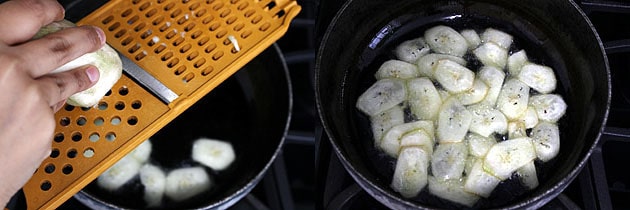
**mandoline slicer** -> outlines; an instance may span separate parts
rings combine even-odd
[[[103,172],[151,136],[284,35],[291,21],[302,8],[294,0],[112,0],[77,23],[79,25],[96,25],[104,30],[109,44],[119,52],[123,61],[125,74],[97,106],[90,108],[67,106],[55,114],[57,125],[52,145],[52,153],[41,165],[23,189],[28,209],[55,209],[95,179]]]

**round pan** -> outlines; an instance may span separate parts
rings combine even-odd
[[[551,161],[537,165],[540,185],[532,191],[525,191],[516,181],[507,181],[499,186],[488,199],[481,199],[473,208],[536,208],[542,206],[562,192],[581,170],[597,143],[608,114],[610,99],[610,76],[607,59],[598,35],[587,18],[574,2],[565,0],[550,1],[540,0],[513,1],[509,0],[488,1],[480,0],[463,1],[419,0],[393,1],[377,0],[351,0],[344,4],[327,29],[319,49],[316,64],[316,101],[322,123],[337,154],[347,170],[366,191],[382,203],[394,209],[421,208],[460,208],[464,207],[438,198],[423,190],[418,197],[405,199],[389,187],[396,160],[387,157],[374,148],[368,117],[355,108],[356,100],[375,81],[374,74],[383,61],[394,58],[391,52],[395,46],[406,40],[422,36],[424,30],[441,23],[457,29],[471,28],[477,30],[493,26],[514,36],[515,44],[526,50],[531,60],[553,67],[558,81],[557,93],[562,95],[569,107],[565,116],[559,123],[561,135],[561,149],[559,155]]]
[[[292,95],[287,68],[279,48],[274,44],[230,78],[220,85],[150,138],[153,145],[150,162],[160,166],[167,171],[181,167],[202,166],[191,159],[192,144],[197,138],[206,137],[232,142],[237,157],[228,169],[216,172],[206,168],[214,185],[209,191],[182,202],[169,201],[164,195],[165,202],[155,209],[224,209],[234,204],[251,191],[262,178],[280,150],[289,125],[292,102]],[[132,181],[114,192],[106,191],[93,182],[74,196],[84,204],[96,209],[139,209],[147,207],[142,196],[143,189],[137,176]]]

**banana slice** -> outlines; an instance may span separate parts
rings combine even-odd
[[[539,92],[544,94],[549,93],[555,90],[557,81],[555,75],[553,71],[550,67],[541,65],[533,64],[525,64],[518,75],[518,79],[533,89]]]
[[[421,57],[429,53],[431,49],[425,41],[423,37],[420,37],[415,39],[405,41],[396,47],[394,51],[395,56],[400,60],[410,63],[414,63]]]
[[[482,104],[478,104],[467,107],[472,115],[472,121],[470,125],[469,130],[482,136],[487,137],[494,133],[505,134],[507,131],[508,124],[505,115],[500,111],[495,109],[490,106]]]
[[[438,89],[438,92],[443,103],[445,101],[452,96],[449,92],[443,89]]]
[[[503,85],[506,76],[504,72],[500,69],[496,67],[492,66],[484,66],[477,72],[477,79],[478,79],[484,82],[488,85],[488,90],[486,95],[484,99],[481,103],[486,104],[491,106],[495,106],[499,94]]]
[[[532,106],[528,106],[526,111],[525,112],[518,120],[522,122],[527,129],[532,128],[538,124],[539,120],[539,118],[535,108]]]
[[[413,78],[417,77],[419,73],[416,65],[402,61],[398,60],[388,60],[381,65],[375,75],[375,78],[378,80],[386,78],[393,78],[406,79]]]
[[[144,199],[149,207],[156,207],[160,205],[162,201],[163,196],[165,189],[166,177],[164,171],[160,168],[154,165],[150,164],[146,164],[141,167],[139,174],[141,183],[144,187]]]
[[[454,97],[449,97],[443,104],[441,108],[438,116],[437,129],[437,138],[440,143],[453,142],[461,142],[464,138],[469,128],[472,121],[472,114]]]
[[[536,158],[536,153],[531,138],[525,137],[520,138],[511,139],[500,142],[492,146],[488,151],[484,159],[484,170],[496,177],[502,180],[509,178],[513,172],[514,172],[519,168],[527,164]]]
[[[392,157],[397,157],[400,150],[401,144],[401,139],[405,134],[419,130],[425,131],[433,140],[434,133],[434,129],[433,122],[429,121],[416,121],[395,126],[388,130],[383,137],[378,147],[384,152]]]
[[[531,136],[536,151],[536,155],[541,161],[546,162],[554,158],[559,153],[560,145],[560,139],[558,126],[556,124],[547,122],[542,122],[532,129]]]
[[[150,140],[148,139],[147,139],[132,151],[129,155],[134,158],[140,163],[142,164],[148,161],[149,158],[152,150],[152,144]]]
[[[539,184],[538,178],[537,177],[537,173],[534,161],[530,161],[529,163],[523,166],[516,171],[516,173],[519,177],[523,186],[527,187],[528,189],[532,189],[536,188]]]
[[[439,54],[431,53],[433,54],[429,54],[422,57],[417,60],[416,65],[418,66],[419,76],[433,78],[435,66],[436,66],[439,60],[447,59],[455,62],[463,66],[467,64],[466,60],[460,57],[449,55],[443,54]]]
[[[418,147],[407,147],[403,148],[397,160],[394,173],[391,184],[393,190],[400,193],[403,197],[409,198],[416,196],[427,184],[429,156],[426,151]]]
[[[371,124],[373,136],[375,141],[375,145],[379,144],[385,132],[393,127],[404,123],[404,113],[403,109],[399,106],[395,106],[390,109],[370,117]]]
[[[473,164],[471,171],[465,180],[464,187],[464,191],[475,194],[485,198],[488,198],[501,181],[501,180],[484,171],[483,166],[483,159],[477,159]]]
[[[468,49],[475,49],[481,42],[481,41],[480,37],[477,32],[471,29],[468,29],[460,31],[460,33],[468,43]]]
[[[200,138],[193,143],[192,154],[192,158],[193,160],[213,169],[218,171],[223,170],[230,166],[235,159],[235,153],[232,145],[228,142],[212,139],[204,138]]]
[[[455,62],[450,60],[445,59],[443,60],[439,60],[435,68],[434,77],[439,83],[443,88],[452,93],[459,93],[470,89],[473,87],[474,77],[475,77],[473,72],[467,68]]]
[[[479,158],[483,157],[492,146],[497,143],[496,139],[492,137],[486,137],[473,133],[469,133],[466,137],[466,142],[468,143],[469,153],[471,156]]]
[[[410,110],[419,120],[429,120],[434,119],[438,112],[441,105],[441,99],[439,94],[432,81],[427,78],[420,78],[412,79],[407,82],[407,87],[409,99],[408,101]]]
[[[516,79],[508,79],[505,83],[501,90],[497,99],[497,106],[500,111],[504,113],[507,118],[511,120],[517,119],[527,110],[529,97],[529,86]]]
[[[488,87],[486,83],[481,80],[477,79],[475,80],[474,80],[472,88],[468,90],[463,91],[465,92],[458,93],[456,97],[459,99],[462,104],[467,105],[475,104],[482,101],[486,96],[488,91]]]
[[[175,201],[182,201],[193,197],[211,188],[211,182],[210,178],[206,172],[202,167],[192,167],[190,168],[184,168],[176,169],[170,172],[166,177],[165,194],[167,196],[171,199]]]
[[[504,32],[503,31],[492,28],[488,28],[481,34],[481,38],[482,42],[487,43],[489,42],[494,43],[501,47],[505,49],[509,49],[513,41],[513,37],[511,35]]]
[[[393,79],[382,79],[377,81],[361,95],[360,95],[357,101],[356,107],[361,111],[369,116],[375,115],[391,108],[401,103],[405,100],[407,96],[407,92],[405,82],[401,80]]]
[[[466,160],[466,164],[464,169],[465,177],[471,173],[473,165],[479,158],[476,157],[471,155],[469,150],[469,155]]]
[[[425,40],[432,50],[438,53],[447,54],[455,56],[462,57],[466,52],[468,48],[468,44],[465,38],[452,28],[447,26],[439,25],[426,30],[424,34]]]
[[[508,139],[512,139],[524,137],[527,137],[526,129],[525,124],[521,121],[511,121],[509,122],[508,123]]]
[[[535,108],[535,109],[539,119],[543,121],[556,122],[566,113],[567,105],[561,96],[556,94],[543,94],[539,95],[531,96],[529,104]]]
[[[109,191],[113,191],[118,189],[137,175],[140,169],[141,165],[137,160],[130,156],[124,156],[124,157],[108,169],[97,178],[97,184],[101,187]]]
[[[470,207],[474,206],[480,198],[479,196],[472,193],[466,192],[464,189],[464,179],[458,179],[440,180],[432,176],[428,176],[428,188],[430,193],[439,197],[446,200]]]
[[[424,150],[428,155],[432,155],[433,153],[434,142],[432,137],[423,129],[419,129],[407,133],[402,136],[400,140],[400,146],[401,148],[410,147],[418,147]]]
[[[473,54],[486,66],[494,66],[504,70],[507,62],[508,53],[507,49],[503,48],[496,44],[492,42],[488,42],[481,44],[477,49],[473,50]]]
[[[508,57],[507,65],[508,67],[508,71],[511,75],[518,76],[521,71],[521,69],[524,65],[529,63],[529,61],[526,53],[525,50],[521,50],[515,53],[514,53]]]
[[[461,179],[466,163],[466,159],[468,156],[468,149],[467,145],[463,142],[458,143],[442,143],[438,144],[433,153],[431,157],[431,171],[433,176],[441,180],[452,179]]]

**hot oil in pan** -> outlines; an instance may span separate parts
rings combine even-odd
[[[352,89],[355,103],[357,97],[375,82],[374,74],[383,62],[392,59],[396,59],[392,52],[396,46],[404,41],[423,36],[425,30],[437,25],[447,25],[458,31],[465,29],[473,29],[479,33],[490,27],[503,31],[513,36],[514,40],[509,51],[509,55],[524,48],[530,61],[551,67],[557,72],[567,72],[558,50],[543,33],[524,20],[512,15],[507,15],[513,19],[497,19],[475,14],[460,15],[456,14],[440,14],[432,16],[402,16],[390,22],[385,28],[380,30],[381,34],[376,35],[378,43],[374,44],[375,38],[369,40],[357,66],[361,73],[357,81],[358,89]],[[380,182],[382,187],[394,194],[399,195],[388,187],[394,172],[396,160],[388,156],[374,147],[372,133],[370,127],[369,118],[354,108],[354,126],[361,130],[357,133],[363,141],[362,145],[364,154],[372,168],[370,170],[375,173]],[[521,185],[518,177],[514,176],[499,185],[488,199],[480,199],[473,208],[496,207],[508,204],[519,197],[526,196],[531,192]],[[412,199],[420,203],[431,206],[443,208],[465,208],[465,207],[436,197],[428,192],[428,188],[426,186],[421,193]],[[542,186],[546,178],[549,175],[558,157],[546,163],[536,162],[538,177]],[[468,62],[467,67],[475,72],[481,65],[469,51],[464,57]],[[570,116],[565,116],[558,123],[561,133],[561,139],[565,139],[566,122]],[[554,92],[560,94],[567,100],[565,91],[567,89],[558,76],[558,88]],[[414,118],[407,109],[405,120],[410,121]],[[505,139],[505,136],[497,136],[498,139]],[[382,34],[383,31],[389,31],[388,34]]]
[[[174,202],[164,196],[161,208],[193,208],[208,205],[214,199],[222,199],[221,193],[232,187],[237,181],[239,176],[244,176],[237,170],[243,161],[256,156],[255,150],[252,141],[256,141],[254,132],[243,132],[253,130],[252,111],[249,103],[250,99],[240,84],[239,77],[231,77],[180,115],[150,138],[153,148],[149,162],[162,168],[167,175],[170,170],[185,167],[192,167],[197,166],[204,167],[212,180],[212,186],[209,190],[183,202]],[[191,155],[193,142],[200,137],[206,137],[230,142],[233,146],[237,157],[230,167],[222,171],[214,171],[192,160]],[[145,208],[146,204],[143,199],[143,188],[137,175],[135,178],[116,191],[112,192],[105,191],[94,182],[87,186],[84,191],[100,200],[114,204],[120,207],[131,208]],[[236,72],[241,75],[246,72]]]

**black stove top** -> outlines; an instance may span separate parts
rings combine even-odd
[[[328,23],[344,1],[297,0],[304,9],[292,23],[286,35],[277,42],[283,52],[289,68],[293,88],[294,104],[290,128],[283,151],[265,177],[255,189],[231,209],[387,209],[359,187],[345,170],[332,150],[329,142],[320,126],[315,105],[314,88],[314,65],[315,53],[320,39]],[[544,209],[630,209],[630,173],[625,167],[624,160],[628,160],[626,152],[630,152],[630,83],[626,81],[630,78],[630,3],[621,1],[577,0],[576,2],[587,13],[605,44],[612,76],[612,103],[607,125],[600,142],[587,165],[576,179],[555,199],[542,208]],[[86,209],[73,198],[60,207],[60,209]],[[69,8],[74,5],[66,4]]]

